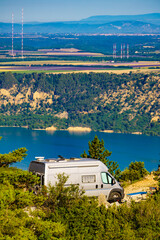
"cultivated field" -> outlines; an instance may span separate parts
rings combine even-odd
[[[55,60],[48,60],[40,61],[42,60],[34,61],[25,61],[25,59],[22,61],[18,61],[4,62],[0,62],[0,66],[4,66],[13,65],[17,66],[22,65],[29,65],[27,66],[36,65],[71,65],[92,66],[112,66],[116,67],[120,66],[137,67],[160,67],[160,61],[148,61],[130,62],[122,62],[118,63],[110,61],[104,62],[93,62],[85,61],[87,62],[79,61],[69,61],[59,60],[61,61]]]
[[[23,61],[20,61],[0,62],[0,72],[12,71],[17,72],[36,72],[55,73],[53,74],[61,73],[86,72],[84,73],[95,72],[104,72],[121,74],[122,73],[129,73],[130,71],[135,72],[155,72],[160,71],[160,62],[158,61],[150,61],[128,62],[116,62],[112,61],[92,62],[76,61],[54,60],[50,60],[40,61],[42,60],[34,61],[25,61],[25,57]]]
[[[120,74],[133,72],[136,73],[147,73],[156,72],[160,72],[160,69],[128,69],[109,69],[103,70],[99,69],[95,70],[67,70],[69,71],[61,70],[62,71],[58,70],[18,70],[14,69],[10,70],[8,69],[0,68],[0,72],[10,72],[27,73],[34,73],[32,72],[40,73],[45,72],[43,73],[54,74],[60,74],[77,73],[86,73],[88,74],[92,72],[95,73],[111,73]]]

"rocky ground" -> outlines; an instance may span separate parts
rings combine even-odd
[[[129,185],[125,187],[124,186],[125,195],[124,200],[127,200],[128,202],[129,199],[127,195],[127,194],[139,192],[143,192],[152,193],[154,190],[150,188],[157,188],[158,186],[158,181],[157,181],[154,179],[155,177],[152,172],[151,174],[147,176],[143,179],[139,181]],[[138,196],[140,200],[141,199],[140,195],[139,197],[138,195],[137,198]],[[146,197],[145,194],[144,197]],[[136,198],[136,197],[135,195],[135,200]],[[142,197],[143,200],[143,195]]]
[[[135,192],[146,191],[150,191],[150,187],[157,187],[158,185],[158,181],[154,180],[154,177],[156,177],[152,174],[151,174],[147,176],[143,179],[142,180],[129,185],[128,186],[124,188],[125,192],[125,194],[127,194]]]

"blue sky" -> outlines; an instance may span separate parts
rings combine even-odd
[[[18,0],[0,0],[0,22],[11,22],[11,16],[13,11],[14,17],[15,22],[21,22],[21,9],[24,8],[24,22],[37,21],[43,22],[52,21],[62,21],[79,20],[90,16],[97,15],[129,15],[151,13],[160,13],[160,0],[78,0]]]

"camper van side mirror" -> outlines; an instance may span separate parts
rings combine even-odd
[[[112,179],[112,184],[113,186],[116,182],[115,179]]]

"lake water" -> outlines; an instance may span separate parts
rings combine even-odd
[[[30,161],[34,160],[36,156],[44,156],[45,158],[54,157],[58,157],[58,155],[65,157],[80,157],[80,155],[85,149],[88,153],[88,141],[92,141],[95,135],[104,140],[105,148],[112,152],[112,155],[108,158],[111,160],[117,161],[122,171],[126,167],[128,167],[131,161],[142,161],[145,163],[145,167],[148,171],[157,170],[160,158],[160,137],[140,135],[123,134],[95,132],[85,133],[71,133],[67,131],[61,131],[49,132],[41,130],[30,130],[23,128],[10,128],[0,127],[0,136],[2,136],[0,143],[0,153],[7,153],[21,147],[26,147],[28,150],[28,156],[21,162],[14,165],[20,168],[27,170],[29,166]]]

